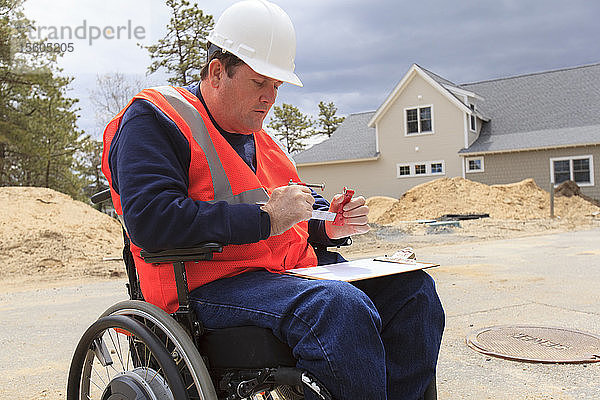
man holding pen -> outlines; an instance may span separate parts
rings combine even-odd
[[[186,265],[190,297],[201,322],[208,328],[254,325],[267,328],[292,348],[298,367],[314,374],[330,391],[335,399],[419,399],[434,375],[444,321],[443,312],[431,278],[422,271],[364,281],[354,284],[336,281],[314,281],[282,274],[284,270],[342,261],[340,255],[326,251],[328,247],[346,244],[349,236],[369,231],[364,197],[351,198],[343,207],[343,225],[311,218],[314,209],[337,212],[345,196],[336,194],[330,204],[306,185],[289,185],[290,180],[301,183],[292,160],[261,128],[283,82],[302,85],[294,73],[295,33],[290,19],[281,8],[265,0],[245,0],[233,5],[222,14],[209,38],[209,59],[201,73],[201,83],[182,88],[162,87],[141,91],[105,130],[103,169],[111,185],[114,205],[125,221],[144,298],[171,313],[177,306],[171,265],[147,265],[140,256],[141,248],[151,251],[189,247],[208,241],[224,243],[223,253],[215,255],[213,260]]]

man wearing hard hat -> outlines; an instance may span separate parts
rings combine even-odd
[[[339,261],[342,257],[321,249],[344,244],[350,235],[367,232],[367,208],[363,197],[354,198],[343,207],[344,225],[312,219],[312,209],[338,209],[343,197],[336,194],[330,203],[305,186],[287,184],[300,181],[292,160],[261,127],[283,82],[303,86],[294,71],[296,41],[293,23],[279,6],[264,0],[245,0],[232,5],[222,14],[209,37],[209,60],[201,72],[201,83],[183,88],[165,86],[142,91],[109,123],[104,134],[105,147],[102,168],[109,181],[115,210],[123,219],[132,243],[131,247],[144,298],[171,313],[179,307],[171,264],[147,264],[140,256],[141,248],[151,251],[195,246],[203,242],[221,242],[225,248],[211,260],[186,265],[191,298],[201,322],[208,328],[254,325],[271,329],[275,335],[291,347],[300,368],[310,372],[328,387],[335,399],[419,399],[434,375],[444,322],[443,311],[431,278],[422,271],[368,280],[353,284],[339,281],[309,280],[282,274],[285,270]]]

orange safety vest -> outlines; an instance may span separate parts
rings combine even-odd
[[[137,98],[149,101],[174,122],[189,143],[191,154],[188,195],[193,200],[210,202],[225,201],[231,204],[254,204],[259,201],[265,201],[275,188],[287,185],[290,180],[299,181],[296,169],[292,162],[271,137],[262,130],[254,134],[256,149],[256,174],[252,171],[213,125],[206,110],[199,99],[183,88],[164,86],[145,90],[135,96],[124,109],[110,121],[104,132],[104,144],[102,160],[102,171],[110,183],[112,200],[117,214],[122,215],[120,198],[113,186],[108,161],[110,145],[120,125],[124,112]],[[250,244],[224,246],[222,253],[215,254],[213,260],[186,263],[186,274],[190,291],[204,284],[222,278],[234,276],[250,270],[266,269],[277,274],[291,268],[314,266],[318,263],[314,250],[308,243],[308,222],[304,221],[297,224],[283,234]],[[132,237],[131,247],[144,299],[171,313],[177,310],[178,305],[173,266],[169,264],[148,264],[140,256],[140,249]]]

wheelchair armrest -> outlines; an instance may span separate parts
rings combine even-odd
[[[221,253],[224,245],[214,242],[206,242],[194,247],[166,250],[155,252],[149,252],[142,249],[139,255],[148,263],[172,263],[174,271],[174,275],[179,306],[178,310],[172,315],[181,323],[190,327],[192,337],[197,341],[201,335],[202,327],[195,313],[190,307],[189,294],[189,289],[186,275],[184,262],[191,261],[211,260],[215,252]]]
[[[212,242],[206,242],[194,247],[174,249],[154,252],[149,252],[145,250],[141,250],[140,256],[148,263],[174,263],[190,261],[195,261],[208,260],[212,259],[213,253],[222,253],[223,244]]]

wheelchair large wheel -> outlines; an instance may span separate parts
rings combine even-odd
[[[217,400],[218,398],[208,371],[205,364],[196,347],[188,334],[177,321],[161,309],[147,302],[134,300],[128,300],[116,304],[107,309],[101,316],[120,315],[132,317],[141,323],[157,336],[177,364],[181,376],[187,391],[187,395],[190,400]]]
[[[145,326],[131,317],[115,315],[101,318],[89,327],[82,337],[75,351],[69,373],[67,389],[67,400],[172,400],[187,399],[187,392],[180,375],[178,367],[170,354],[159,339]]]

